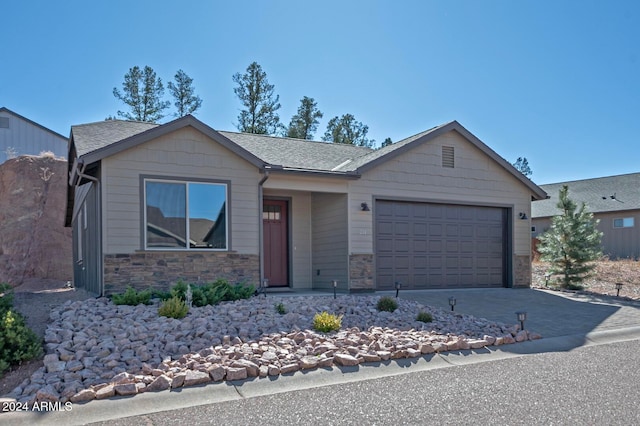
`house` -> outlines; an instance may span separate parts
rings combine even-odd
[[[550,228],[552,217],[561,213],[556,206],[558,202],[559,192],[563,185],[568,185],[568,197],[579,204],[585,203],[587,209],[599,220],[598,229],[603,233],[602,242],[602,253],[612,258],[640,258],[640,173],[622,175],[541,185],[542,189],[550,195],[549,199],[532,202],[532,234],[534,238]]]
[[[270,288],[330,289],[335,279],[339,290],[351,292],[393,289],[397,281],[407,289],[474,287],[528,287],[531,282],[529,219],[532,200],[545,198],[544,192],[455,120],[377,150],[354,146],[215,130],[190,115],[162,125],[115,120],[72,126],[70,139],[67,226],[73,226],[74,242],[75,285],[101,295],[123,291],[126,286],[167,288],[181,278],[189,282],[209,282],[219,278],[258,285],[266,279]]]
[[[0,165],[8,159],[23,155],[38,155],[43,152],[52,152],[57,157],[66,158],[68,149],[68,139],[61,135],[10,110],[5,107],[0,107]]]

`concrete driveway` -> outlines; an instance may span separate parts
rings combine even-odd
[[[539,333],[545,338],[573,335],[584,335],[598,331],[605,331],[640,326],[640,302],[608,296],[602,296],[536,289],[516,289],[499,288],[493,289],[425,290],[414,290],[400,291],[400,298],[418,301],[423,304],[450,310],[449,297],[456,297],[455,311],[458,312],[509,324],[518,324],[515,311],[527,311],[526,329]],[[378,292],[382,294],[395,294],[395,292]]]

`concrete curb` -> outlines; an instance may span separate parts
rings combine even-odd
[[[73,404],[70,411],[0,413],[0,421],[5,425],[61,424],[76,425],[104,421],[221,402],[237,400],[313,388],[393,376],[417,372],[512,358],[541,353],[570,351],[579,347],[599,345],[640,339],[640,327],[623,328],[589,333],[585,335],[570,335],[537,340],[502,346],[493,346],[475,350],[468,350],[426,355],[418,358],[397,360],[381,363],[367,364],[351,367],[337,367],[300,372],[263,379],[255,379],[238,382],[225,382],[154,393],[145,393],[131,397],[124,397],[92,401],[86,404]]]

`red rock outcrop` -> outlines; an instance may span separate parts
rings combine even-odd
[[[64,227],[66,199],[67,162],[47,155],[42,156],[23,156],[11,159],[0,165],[0,282],[7,282],[14,286],[20,285],[23,281],[34,278],[61,280],[72,280],[72,240],[71,229]]]

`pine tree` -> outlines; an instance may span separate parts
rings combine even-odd
[[[516,169],[526,176],[529,177],[533,174],[532,170],[529,165],[528,161],[526,157],[518,157],[515,163],[512,164]]]
[[[564,185],[559,192],[559,200],[557,207],[563,212],[553,218],[550,229],[540,236],[538,250],[541,256],[541,260],[550,262],[551,266],[548,272],[554,275],[560,275],[558,282],[563,288],[572,289],[582,289],[581,283],[589,274],[595,266],[592,262],[598,259],[601,255],[601,242],[602,232],[597,230],[598,220],[594,218],[592,213],[587,211],[584,202],[578,210],[577,204],[568,197],[568,186]]]
[[[150,67],[146,65],[142,71],[138,66],[133,66],[125,76],[122,86],[123,91],[122,93],[116,88],[113,89],[113,95],[130,107],[131,112],[117,111],[118,116],[131,120],[150,122],[155,123],[164,117],[163,111],[169,107],[170,102],[161,100],[164,93],[164,87],[160,78],[156,76],[156,72]]]
[[[181,117],[192,114],[200,108],[202,103],[202,99],[194,93],[193,80],[182,70],[178,70],[175,76],[175,85],[173,82],[169,82],[167,86],[174,99],[174,105],[177,111],[173,114],[177,117]]]
[[[279,102],[279,96],[274,94],[274,85],[269,84],[266,74],[257,62],[253,62],[247,68],[245,74],[237,73],[233,75],[233,80],[237,85],[234,91],[246,109],[241,110],[238,120],[237,129],[242,132],[260,134],[269,134],[274,135],[283,129],[277,111],[281,106]]]
[[[374,140],[370,140],[366,137],[369,127],[360,122],[355,120],[354,116],[350,114],[345,114],[340,117],[336,116],[329,121],[327,128],[323,137],[323,141],[330,141],[334,143],[338,143],[349,144],[366,147],[371,147],[375,142]]]
[[[305,96],[301,99],[301,103],[296,114],[291,119],[286,135],[287,137],[311,140],[313,137],[319,123],[319,119],[323,117],[323,113],[317,108],[317,104],[314,99]]]
[[[392,139],[389,137],[387,137],[382,143],[380,148],[388,146],[393,144]]]

